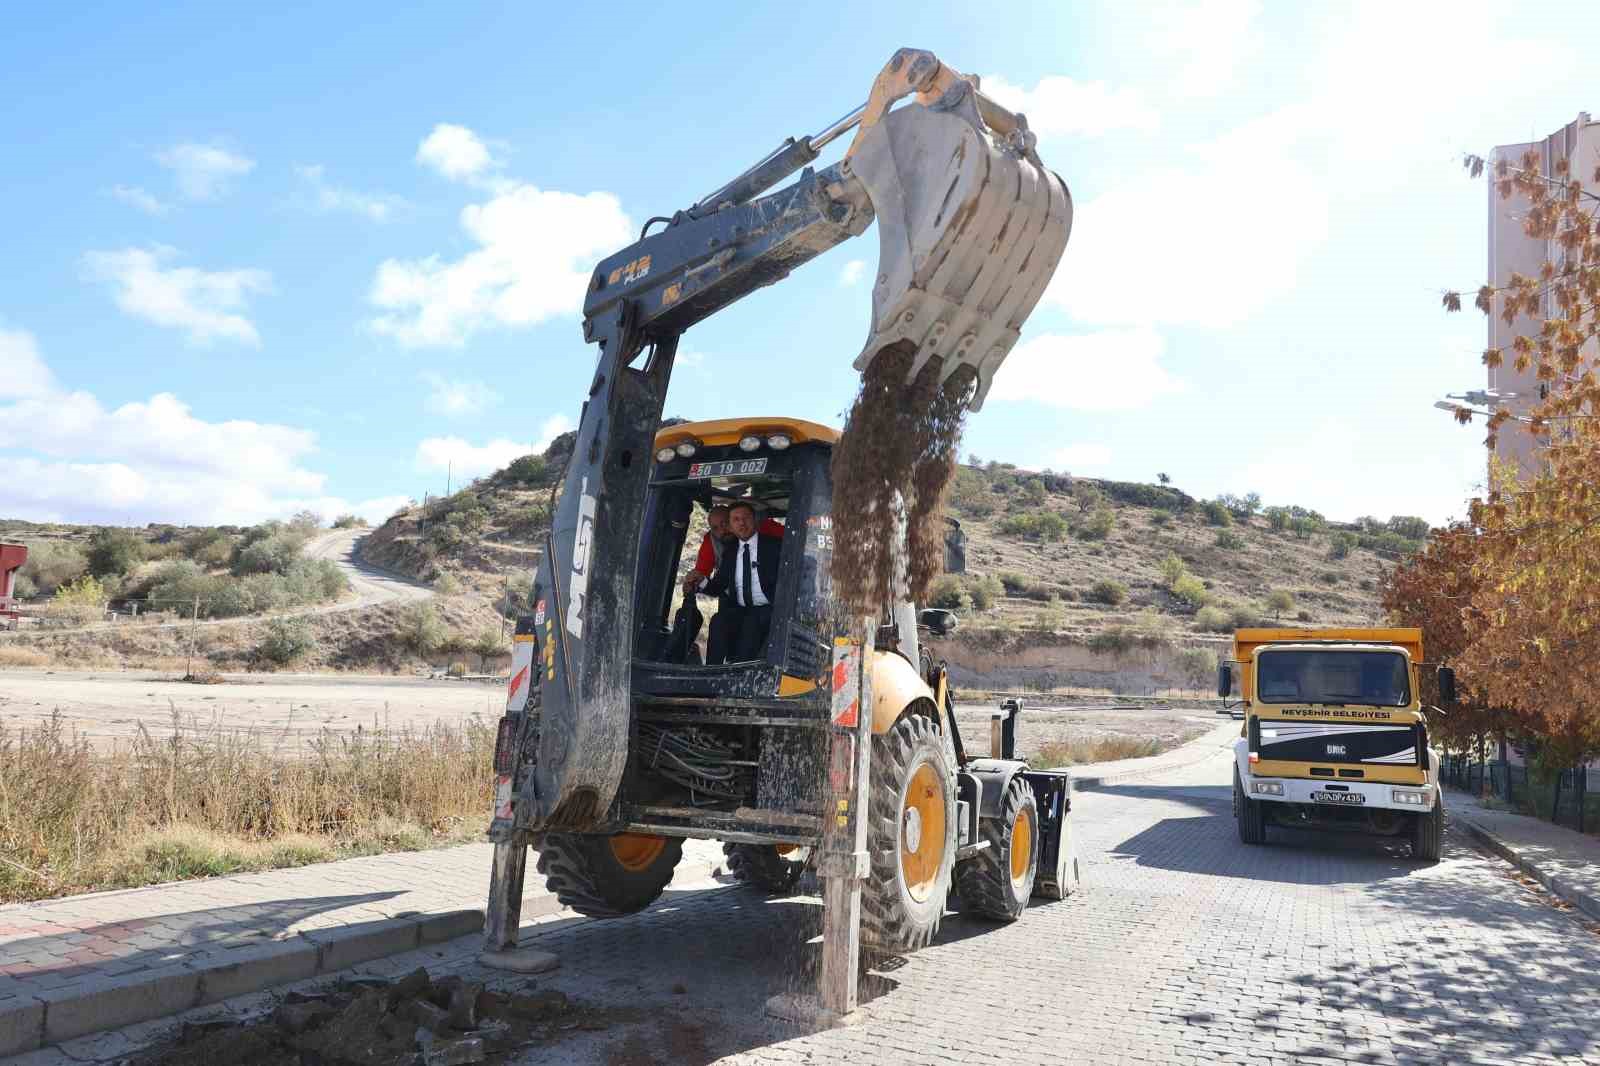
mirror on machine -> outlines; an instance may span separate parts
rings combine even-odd
[[[918,625],[927,628],[936,636],[946,636],[955,631],[958,624],[957,616],[950,610],[929,608],[921,610],[918,617]]]
[[[1457,690],[1456,677],[1452,667],[1439,667],[1437,677],[1440,701],[1445,704],[1455,703],[1457,699]]]
[[[1220,698],[1227,699],[1232,693],[1232,675],[1231,664],[1226,661],[1218,663],[1217,680],[1217,693]]]

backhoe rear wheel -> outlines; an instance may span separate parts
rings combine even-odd
[[[1036,796],[1021,775],[1012,778],[1003,797],[1000,817],[981,819],[980,833],[990,845],[956,866],[956,883],[963,911],[1005,921],[1016,921],[1027,906],[1033,890],[1038,854],[1038,813]]]
[[[928,945],[938,930],[951,884],[956,844],[956,794],[954,774],[937,727],[929,718],[914,714],[903,718],[884,734],[873,738],[870,795],[868,802],[870,875],[862,888],[861,941],[880,952],[909,953]]]
[[[809,849],[798,847],[724,843],[723,848],[730,872],[738,881],[768,893],[781,894],[793,891],[806,867]]]
[[[638,912],[656,900],[665,889],[682,854],[683,842],[681,838],[638,834],[597,835],[554,833],[546,835],[538,846],[538,869],[561,904],[589,917],[602,918],[617,917]]]

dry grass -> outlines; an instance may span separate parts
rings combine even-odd
[[[50,664],[50,657],[42,652],[30,648],[0,645],[0,667],[41,667]]]
[[[1153,756],[1177,747],[1189,738],[1176,736],[1156,738],[1108,735],[1094,738],[1078,738],[1049,742],[1041,746],[1036,756],[1029,759],[1030,766],[1041,769],[1106,762],[1117,760]]]
[[[0,901],[18,901],[248,870],[290,866],[379,851],[414,850],[464,839],[483,827],[490,803],[493,730],[475,719],[460,727],[439,723],[419,731],[361,730],[352,735],[323,734],[304,755],[294,742],[246,731],[174,723],[170,735],[156,736],[143,729],[131,745],[98,752],[57,718],[35,729],[8,729],[0,722]]]

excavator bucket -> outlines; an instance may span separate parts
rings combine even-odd
[[[902,71],[929,62],[942,78],[905,106],[873,116],[877,87],[847,160],[851,170],[864,185],[875,210],[880,239],[871,332],[854,366],[864,371],[884,347],[906,341],[916,348],[910,372],[913,379],[929,360],[940,357],[942,378],[965,366],[976,372],[977,389],[970,409],[979,410],[998,367],[1019,339],[1020,329],[1047,286],[1068,240],[1073,209],[1066,184],[1039,161],[1023,118],[1001,109],[977,90],[974,80],[942,68],[928,53],[908,52],[897,55]],[[879,82],[897,72],[893,60]]]

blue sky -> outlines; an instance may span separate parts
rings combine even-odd
[[[1443,393],[1481,385],[1482,319],[1439,311],[1440,289],[1476,286],[1484,271],[1486,189],[1462,174],[1460,154],[1544,135],[1599,104],[1574,42],[1596,39],[1600,8],[1397,4],[1211,3],[876,4],[833,20],[786,6],[550,8],[531,5],[281,5],[253,13],[216,5],[35,7],[9,16],[0,49],[0,299],[0,516],[102,522],[248,522],[304,507],[385,517],[398,503],[493,468],[575,422],[593,362],[576,314],[591,265],[632,238],[644,218],[687,206],[789,136],[814,132],[861,101],[880,66],[899,45],[928,48],[1028,115],[1046,162],[1072,186],[1078,217],[1057,277],[967,435],[967,451],[1028,466],[1141,481],[1164,472],[1195,495],[1253,492],[1348,519],[1366,513],[1458,514],[1484,469],[1479,436],[1430,406]],[[667,412],[693,418],[778,412],[836,422],[855,388],[850,363],[866,332],[877,235],[872,230],[686,334]]]

